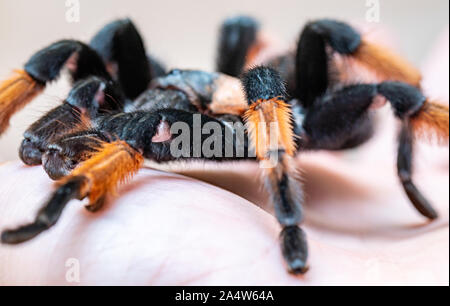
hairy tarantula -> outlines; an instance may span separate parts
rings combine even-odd
[[[401,184],[414,207],[426,218],[434,219],[439,216],[412,181],[413,142],[420,137],[434,137],[447,144],[449,133],[449,112],[447,107],[424,96],[420,89],[421,75],[413,66],[389,50],[368,41],[349,25],[333,20],[320,20],[308,23],[302,31],[296,50],[272,59],[261,66],[250,68],[252,61],[263,49],[259,24],[251,18],[241,16],[226,20],[220,30],[217,73],[188,70],[173,70],[166,74],[163,66],[147,54],[139,32],[130,20],[118,20],[107,25],[87,44],[72,40],[59,41],[35,53],[21,70],[15,71],[11,78],[0,84],[0,134],[6,130],[11,116],[42,92],[46,84],[57,79],[64,69],[70,72],[74,85],[65,101],[36,122],[25,132],[19,155],[26,165],[42,165],[50,177],[58,181],[58,188],[38,214],[33,223],[1,233],[1,243],[18,244],[31,239],[55,225],[68,202],[73,199],[89,199],[87,209],[94,212],[101,208],[107,195],[114,192],[115,186],[137,172],[146,158],[160,163],[183,159],[223,160],[254,159],[262,164],[266,186],[271,196],[277,218],[282,227],[280,238],[282,252],[290,272],[300,274],[307,272],[308,247],[305,233],[299,226],[302,221],[303,188],[296,179],[294,156],[305,150],[342,150],[356,147],[367,141],[373,134],[374,120],[372,111],[381,99],[388,101],[401,124],[399,139],[397,168]],[[189,145],[187,155],[173,156],[171,146],[178,133],[171,128],[178,122],[193,128],[195,116],[200,117],[202,123],[215,123],[224,134],[231,133],[231,139],[220,138],[222,151],[231,144],[232,154],[209,155]],[[350,68],[358,65],[373,73],[372,81],[361,83],[362,78]],[[245,124],[244,141],[238,141],[235,122]],[[202,145],[209,141],[207,135],[192,135],[189,140],[197,139]],[[237,154],[243,147],[245,154]]]

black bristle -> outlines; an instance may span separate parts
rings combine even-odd
[[[267,100],[278,97],[283,100],[286,100],[287,96],[285,84],[279,73],[275,70],[271,68],[261,66],[252,69],[245,73],[242,78],[242,82],[244,87],[247,98],[249,104],[259,100]]]

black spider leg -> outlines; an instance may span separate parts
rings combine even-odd
[[[19,154],[24,163],[28,165],[37,165],[41,164],[42,156],[47,149],[48,145],[53,142],[64,134],[78,128],[82,128],[101,113],[118,111],[122,109],[124,104],[124,99],[119,88],[113,81],[93,76],[81,80],[75,83],[68,96],[61,105],[51,110],[27,129],[24,134],[24,139],[19,150]]]
[[[155,78],[163,76],[167,73],[167,69],[164,63],[162,63],[159,59],[154,56],[150,56],[152,55],[148,56],[151,74],[152,78]]]
[[[381,84],[374,89],[365,85],[359,85],[343,89],[330,95],[326,92],[339,82],[333,74],[326,46],[330,46],[335,52],[344,55],[352,55],[357,51],[362,42],[360,34],[347,24],[337,21],[324,19],[308,24],[302,32],[298,45],[296,60],[296,78],[297,88],[295,92],[295,96],[303,107],[302,112],[306,113],[303,129],[306,133],[305,137],[297,142],[301,147],[306,148],[336,150],[354,147],[364,142],[371,137],[373,130],[372,120],[367,110],[372,101],[369,97],[370,93],[382,95],[388,99],[393,107],[396,117],[403,121],[403,125],[408,125],[409,118],[420,110],[426,99],[418,89],[402,83],[386,82]],[[398,165],[400,178],[407,194],[414,206],[427,218],[433,219],[438,216],[431,206],[414,185],[411,179],[412,138],[410,128],[404,126],[400,138]],[[355,101],[347,104],[334,102],[344,100]],[[305,115],[298,112],[297,117]]]
[[[330,92],[319,98],[307,109],[297,106],[293,107],[294,113],[294,118],[301,118],[295,121],[299,132],[298,145],[301,150],[341,150],[355,147],[370,139],[373,134],[372,114],[368,112],[370,106],[373,102],[373,98],[377,95],[377,88],[375,84],[360,84],[358,85],[350,85],[334,92]]]
[[[331,87],[336,80],[330,65],[329,56],[326,46],[329,46],[336,52],[343,55],[349,55],[356,51],[361,42],[361,37],[353,28],[346,24],[336,21],[326,19],[313,22],[306,25],[299,39],[296,57],[296,69],[295,76],[297,88],[292,94],[296,98],[300,100],[304,107],[308,107],[314,103],[315,99],[325,94],[328,88]]]
[[[88,196],[90,202],[86,208],[91,211],[95,211],[101,208],[107,195],[113,192],[119,183],[130,177],[138,171],[143,163],[143,158],[141,154],[122,141],[115,141],[110,143],[103,143],[96,154],[93,155],[90,160],[85,162],[71,174],[59,182],[59,186],[44,206],[38,213],[33,223],[15,229],[4,231],[1,237],[2,243],[9,244],[17,244],[30,240],[55,225],[61,216],[64,209],[69,201],[73,199],[82,200]]]
[[[74,82],[76,82],[90,76],[95,75],[108,81],[112,79],[107,72],[102,60],[96,52],[81,42],[70,40],[63,40],[55,43],[35,53],[25,65],[25,71],[34,79],[39,83],[46,84],[57,79],[64,67],[68,67]],[[50,138],[58,134],[59,130],[63,131],[79,123],[79,119],[75,115],[76,111],[69,104],[65,103],[62,105],[52,110],[43,118],[31,126],[24,134],[24,140],[19,150],[20,156],[25,163],[29,165],[37,165],[41,163],[41,157],[43,149]]]
[[[33,223],[23,226],[13,230],[7,230],[1,233],[1,242],[5,244],[19,244],[29,240],[35,237],[44,231],[50,228],[56,224],[68,202],[72,199],[80,197],[80,188],[83,182],[81,179],[79,180],[75,180],[58,189],[57,191],[38,213]]]
[[[340,90],[327,94],[318,100],[302,114],[296,113],[293,117],[303,117],[301,129],[299,145],[305,150],[339,150],[354,147],[361,144],[370,138],[373,128],[370,118],[369,109],[377,95],[381,95],[389,101],[397,118],[401,120],[402,124],[399,141],[398,162],[398,170],[400,179],[409,198],[415,207],[421,214],[430,219],[435,219],[438,215],[415,186],[412,180],[412,164],[413,142],[412,131],[409,123],[410,117],[418,113],[426,99],[417,88],[403,83],[393,82],[385,82],[380,84],[364,84],[347,86]]]
[[[114,21],[108,24],[96,34],[89,45],[100,54],[114,76],[120,84],[127,98],[133,100],[148,88],[150,82],[156,75],[161,74],[162,66],[152,58],[152,60],[147,56],[143,40],[136,27],[130,19],[123,19]]]
[[[238,77],[243,71],[247,58],[248,53],[257,40],[257,35],[259,28],[258,22],[252,18],[247,16],[236,16],[225,20],[220,28],[217,61],[217,71],[231,76]]]
[[[14,74],[8,79],[0,83],[0,106],[1,110],[0,115],[0,134],[8,127],[10,118],[39,94],[40,94],[48,83],[56,80],[60,75],[63,68],[68,68],[74,82],[93,75],[101,77],[107,80],[111,79],[102,60],[98,54],[89,47],[79,41],[69,40],[65,40],[54,43],[35,53],[24,66],[24,70],[16,70]]]
[[[424,216],[432,220],[438,218],[438,214],[426,198],[421,193],[412,180],[413,164],[413,134],[408,119],[405,119],[402,123],[401,131],[399,137],[398,157],[397,166],[399,178],[408,197],[416,209]]]

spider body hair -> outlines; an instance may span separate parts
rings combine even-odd
[[[6,131],[9,126],[11,116],[23,108],[40,93],[41,93],[44,87],[23,70],[16,70],[9,79],[1,83],[0,84],[0,134]]]

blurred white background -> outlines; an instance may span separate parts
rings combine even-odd
[[[200,0],[182,1],[168,0],[162,1],[120,0],[80,0],[80,22],[70,24],[66,19],[67,9],[65,0],[0,0],[0,79],[6,78],[12,69],[20,67],[32,53],[54,41],[65,38],[74,38],[88,41],[92,35],[106,23],[116,18],[131,17],[138,26],[145,39],[148,50],[154,55],[165,62],[168,67],[193,68],[212,70],[214,65],[217,31],[217,27],[225,17],[240,13],[249,14],[259,19],[265,28],[275,34],[283,41],[290,43],[295,41],[302,26],[309,20],[321,17],[329,17],[351,21],[363,25],[372,32],[383,28],[391,30],[394,44],[403,54],[417,65],[421,65],[432,45],[449,23],[449,2],[445,0],[380,0],[380,23],[368,23],[365,17],[373,0],[309,0],[281,0],[277,1],[245,0],[232,0],[222,1]],[[10,130],[0,138],[0,162],[17,159],[17,149],[21,141],[23,132],[32,122],[65,97],[68,88],[54,84],[46,90],[44,95],[37,99],[22,112],[14,117]]]

